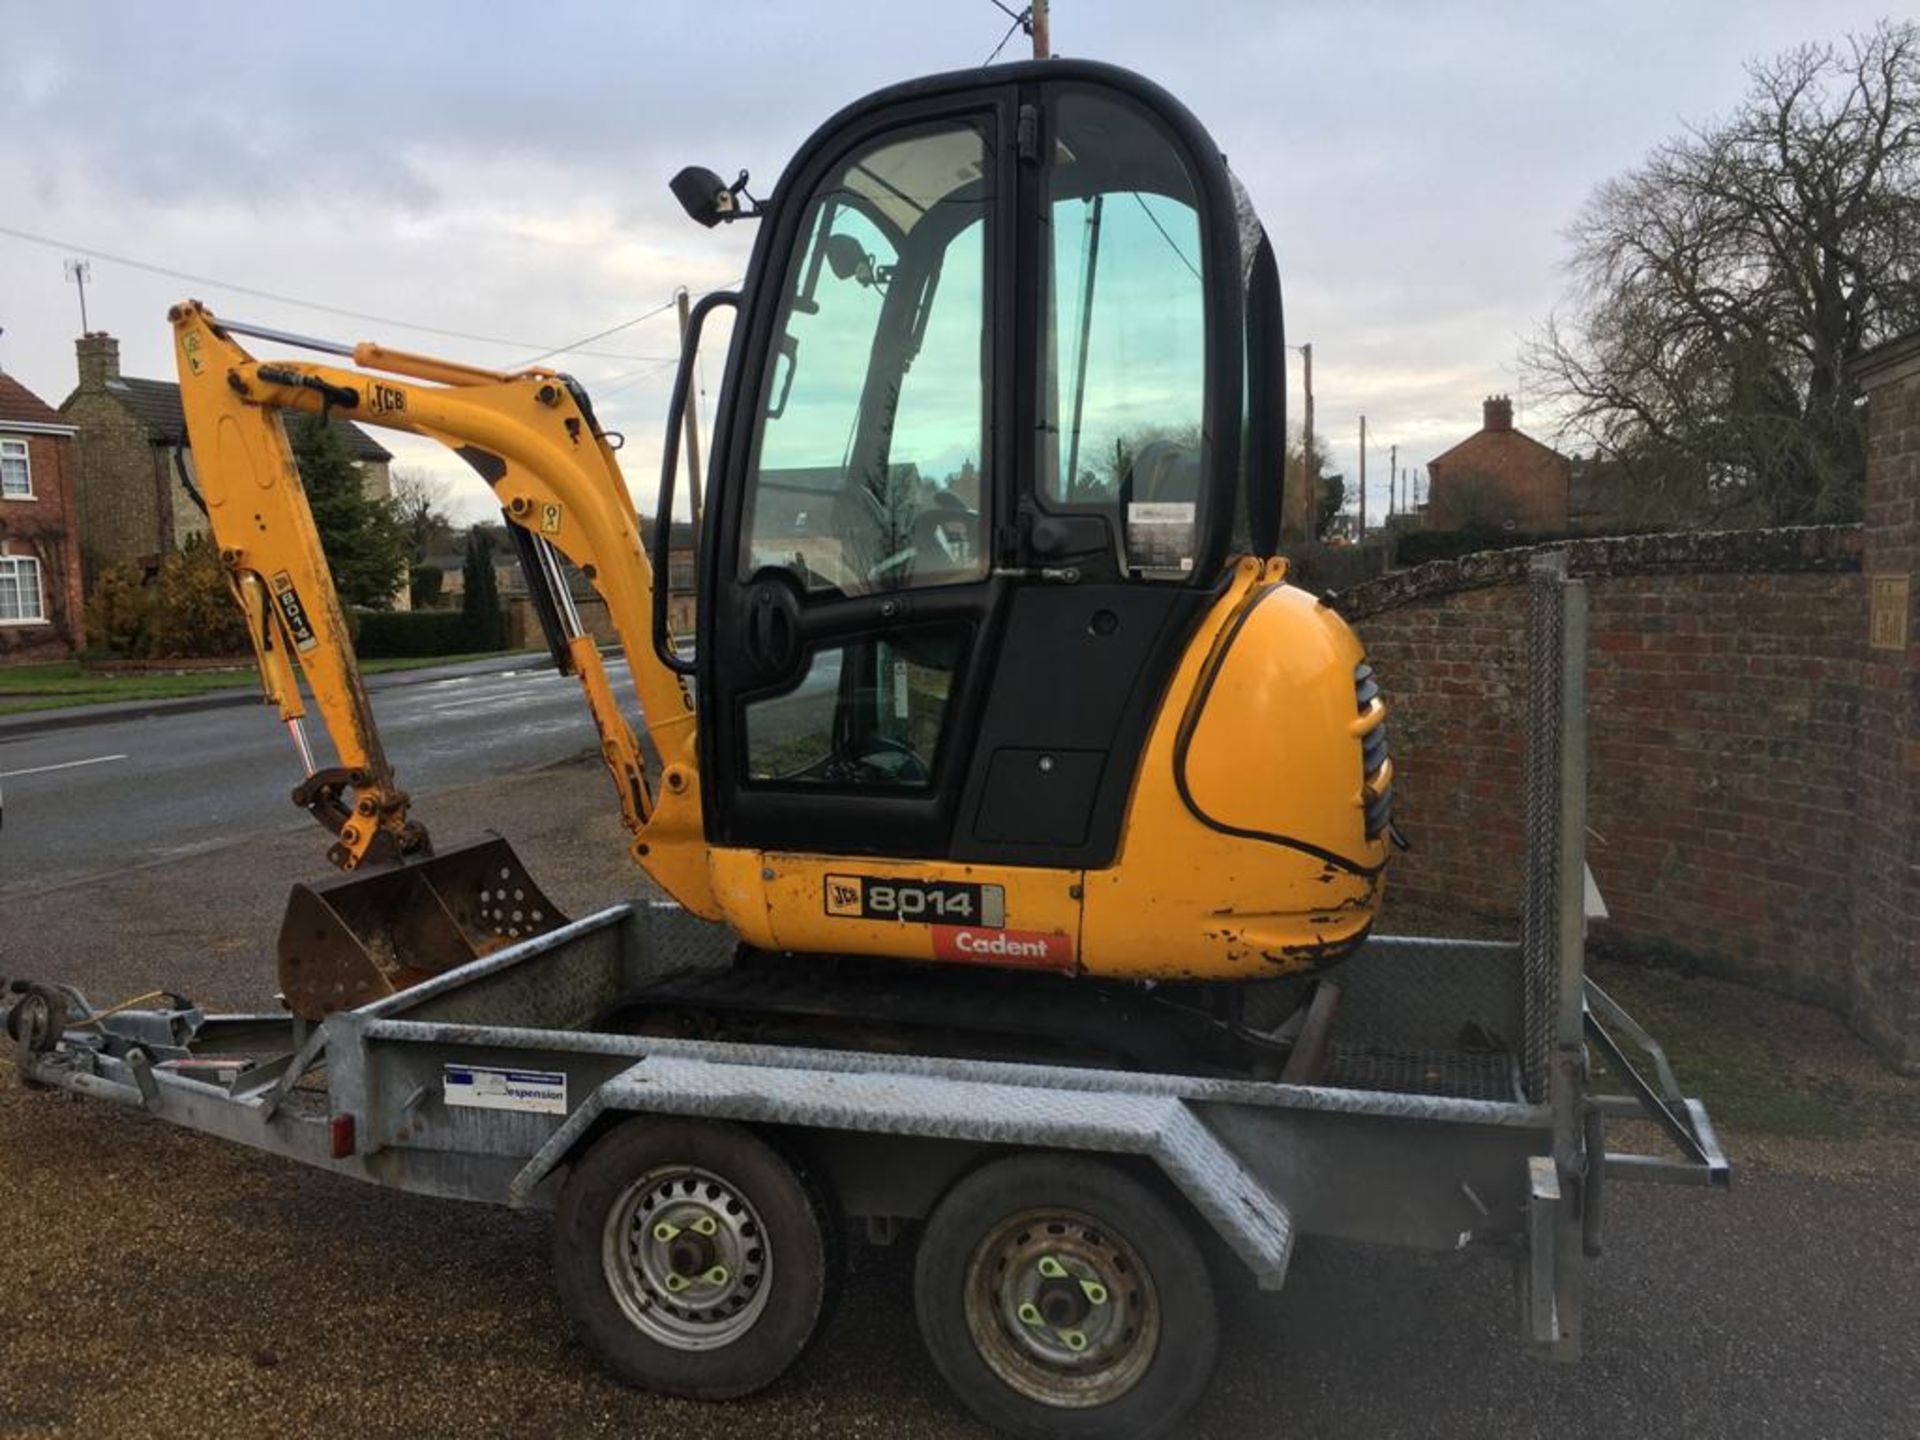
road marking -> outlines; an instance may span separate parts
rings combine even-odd
[[[116,754],[6,772],[0,772],[0,779],[15,778],[85,766],[124,760],[129,757],[125,754]]]

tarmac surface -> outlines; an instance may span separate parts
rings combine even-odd
[[[0,1066],[0,1435],[325,1433],[370,1436],[976,1437],[983,1434],[944,1390],[916,1338],[911,1299],[912,1234],[886,1250],[855,1244],[841,1305],[808,1357],[774,1389],[746,1401],[708,1406],[633,1393],[604,1378],[567,1332],[546,1274],[547,1218],[395,1195],[164,1127],[107,1104],[22,1092]],[[1585,1362],[1548,1368],[1523,1352],[1507,1267],[1496,1261],[1303,1243],[1286,1290],[1266,1297],[1229,1283],[1222,1367],[1186,1434],[1196,1437],[1787,1437],[1914,1437],[1920,1406],[1920,1149],[1909,1140],[1790,1141],[1726,1135],[1740,1172],[1731,1194],[1621,1184],[1610,1191],[1609,1253],[1590,1267]],[[198,790],[181,799],[182,814],[218,803],[231,818],[203,817],[206,846],[172,856],[134,849],[139,868],[82,883],[75,873],[0,892],[0,973],[79,982],[99,1004],[163,985],[215,1005],[259,1006],[272,994],[272,946],[287,883],[325,874],[319,828],[256,823],[272,806]],[[643,894],[598,764],[569,763],[449,789],[415,782],[418,811],[444,843],[504,830],[557,901],[575,914]],[[36,839],[22,812],[8,814],[0,874]],[[418,745],[394,744],[396,760],[419,775]],[[472,775],[474,762],[449,756],[441,775]],[[57,794],[33,813],[57,816],[68,804]]]
[[[288,798],[301,773],[292,741],[255,689],[185,699],[0,717],[0,784],[5,786],[6,816],[0,832],[0,898],[220,848],[240,832],[316,827]],[[530,654],[370,677],[368,689],[401,787],[416,795],[548,764],[596,743],[577,680],[558,674],[543,655]],[[614,690],[629,707],[636,703],[625,660],[608,661]],[[329,764],[326,731],[312,712],[306,730],[322,764]]]

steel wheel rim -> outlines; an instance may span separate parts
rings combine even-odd
[[[1027,1398],[1058,1408],[1086,1408],[1111,1403],[1131,1391],[1147,1373],[1158,1347],[1162,1310],[1153,1277],[1130,1242],[1094,1217],[1078,1211],[1034,1209],[1009,1216],[985,1235],[970,1255],[962,1291],[965,1319],[977,1352],[999,1379]]]
[[[610,1290],[629,1322],[651,1339],[680,1351],[703,1351],[723,1347],[742,1337],[763,1314],[771,1288],[774,1255],[761,1216],[743,1192],[720,1175],[698,1166],[681,1164],[652,1168],[625,1188],[610,1210],[603,1236],[603,1267]]]

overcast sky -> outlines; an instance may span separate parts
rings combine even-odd
[[[990,0],[648,3],[624,5],[336,4],[274,13],[226,4],[71,4],[0,0],[0,226],[93,250],[89,321],[119,337],[127,374],[172,377],[166,306],[193,294],[220,312],[310,334],[381,341],[506,367],[656,308],[682,283],[698,293],[738,278],[751,237],[744,227],[705,232],[683,218],[665,183],[682,163],[751,170],[763,190],[806,134],[841,104],[893,80],[981,63],[1007,27]],[[1477,427],[1484,394],[1513,390],[1520,423],[1552,436],[1551,416],[1533,414],[1513,363],[1520,339],[1561,297],[1564,228],[1590,190],[1684,124],[1725,112],[1742,93],[1744,59],[1869,27],[1886,6],[1841,0],[1619,0],[1595,4],[1280,3],[1276,0],[1054,0],[1055,50],[1136,67],[1183,97],[1212,131],[1260,207],[1280,257],[1291,341],[1313,342],[1319,423],[1352,478],[1358,416],[1369,416],[1371,513],[1384,507],[1386,445],[1417,466]],[[57,249],[0,234],[0,366],[56,405],[71,388],[78,307]],[[670,313],[617,332],[565,361],[595,393],[603,420],[627,433],[629,483],[650,495],[675,334]],[[489,510],[486,488],[435,446],[392,439],[399,460],[446,476],[467,516]],[[242,286],[379,317],[357,320],[236,292]],[[204,278],[170,279],[105,259],[106,254]]]

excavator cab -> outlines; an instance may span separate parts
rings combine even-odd
[[[1049,972],[1095,982],[1262,980],[1328,965],[1364,940],[1379,904],[1391,813],[1384,707],[1356,637],[1325,604],[1290,584],[1277,550],[1285,425],[1279,284],[1271,246],[1214,144],[1183,105],[1142,77],[1098,63],[1049,61],[934,77],[885,90],[840,112],[805,144],[764,202],[706,169],[683,170],[672,189],[697,221],[760,225],[745,285],[700,300],[684,336],[650,538],[584,387],[543,366],[508,374],[366,344],[347,347],[218,319],[192,301],[173,311],[184,407],[214,533],[249,621],[267,691],[294,732],[308,778],[295,795],[336,837],[330,856],[350,878],[296,894],[280,946],[283,987],[296,1012],[313,1019],[564,923],[508,849],[430,853],[380,746],[337,598],[278,415],[332,411],[439,441],[467,461],[499,498],[556,664],[581,680],[637,861],[687,911],[730,927],[748,960],[837,972],[872,960]],[[669,636],[667,585],[681,423],[706,318],[736,308],[700,517],[694,654]],[[624,712],[571,595],[576,576],[603,598],[641,702]],[[356,367],[253,359],[235,338],[249,334],[351,357]],[[300,729],[302,674],[323,712],[339,763],[318,767]],[[830,1003],[887,1024],[914,1017],[862,990]],[[676,1001],[702,1009],[762,1001],[746,986]]]
[[[800,151],[763,206],[715,209],[712,172],[688,171],[675,185],[698,218],[758,218],[761,231],[742,295],[709,299],[740,307],[714,437],[702,561],[698,663],[702,753],[708,835],[717,845],[1082,867],[1111,862],[1153,708],[1234,555],[1270,556],[1277,540],[1284,395],[1278,285],[1270,246],[1216,148],[1182,104],[1141,77],[1105,65],[1056,60],[923,80],[884,91],[834,116]]]

